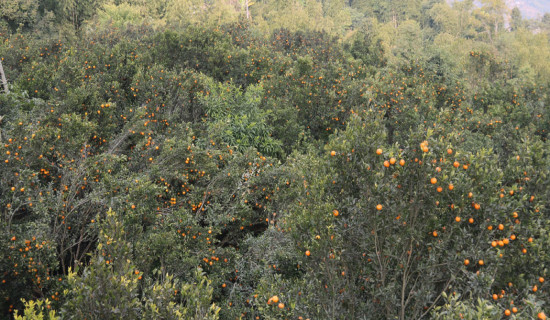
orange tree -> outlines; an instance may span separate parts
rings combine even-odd
[[[498,295],[498,307],[503,313],[512,299],[521,310],[529,310],[520,302],[547,271],[539,264],[526,263],[528,259],[548,256],[530,253],[530,240],[546,230],[544,215],[528,201],[544,196],[544,190],[536,190],[537,182],[524,178],[517,169],[499,167],[499,155],[488,148],[471,148],[472,144],[477,145],[475,135],[457,131],[446,132],[441,125],[430,128],[421,126],[399,144],[387,145],[382,120],[371,111],[352,117],[346,129],[331,138],[323,154],[312,154],[297,157],[290,169],[296,181],[289,190],[280,195],[287,204],[278,220],[280,231],[293,240],[291,259],[301,275],[274,283],[282,286],[289,282],[301,292],[288,292],[293,315],[306,317],[343,318],[368,312],[384,318],[416,318],[427,314],[440,303],[443,293],[455,291],[469,298],[490,298],[494,292]],[[531,150],[524,150],[534,160],[529,169],[547,174],[546,163],[540,152],[543,144],[534,142]],[[522,185],[510,185],[510,179],[520,180]],[[536,298],[544,300],[545,293]]]

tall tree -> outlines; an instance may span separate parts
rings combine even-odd
[[[510,30],[513,31],[514,31],[524,26],[524,23],[522,19],[521,13],[518,7],[514,7],[511,12],[510,21]]]
[[[479,31],[487,35],[488,40],[492,43],[501,30],[504,28],[504,18],[507,13],[508,9],[504,1],[505,0],[481,0],[482,7],[481,8],[474,10],[474,15],[479,21],[481,27]]]

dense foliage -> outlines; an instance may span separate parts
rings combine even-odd
[[[230,1],[16,0],[0,2],[0,55],[8,83],[0,98],[0,317],[20,319],[470,319],[545,319],[550,307],[549,275],[550,257],[550,41],[550,16],[528,21],[499,0],[446,2],[441,0],[389,1],[360,0],[350,1]]]

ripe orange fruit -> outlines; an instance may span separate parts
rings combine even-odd
[[[448,188],[451,192],[454,188],[454,185],[453,184],[449,184]]]
[[[335,156],[336,154],[336,152],[335,151],[331,151],[330,154],[331,156]]]
[[[378,211],[382,210],[383,206],[380,204],[379,203],[376,207],[376,208]]]
[[[509,244],[509,240],[510,239],[507,238],[503,239],[503,243],[504,245],[508,245]]]
[[[383,150],[379,148],[376,150],[376,154],[379,155],[381,155],[383,151],[381,151]]]
[[[503,224],[499,224],[498,227],[498,229],[502,231],[504,228]]]
[[[384,161],[383,165],[385,166],[383,167],[387,167],[386,168],[390,166],[390,163],[388,161]]]
[[[277,297],[276,295],[272,297],[271,298],[270,300],[274,303],[278,303],[279,301],[278,295]]]
[[[497,294],[493,294],[492,296],[493,300],[498,300],[498,295]]]
[[[513,313],[517,313],[518,311],[519,310],[515,307],[513,307],[512,310]]]
[[[449,155],[453,153],[453,151],[450,147],[448,150],[447,148],[447,152]]]
[[[477,210],[481,209],[480,208],[480,206],[477,202],[475,205],[474,203],[474,208]]]
[[[433,179],[432,177],[430,181],[431,183],[432,184],[436,184],[437,182],[437,178],[433,177]]]
[[[463,165],[463,169],[466,170],[468,169],[468,165],[464,164],[466,165]]]
[[[504,313],[506,316],[510,316],[511,315],[511,311],[508,309],[506,309]]]
[[[335,217],[337,217],[339,215],[339,211],[335,209],[334,208],[333,212],[332,212]]]
[[[471,192],[468,193],[468,198],[472,198],[473,197],[473,193]]]
[[[457,168],[460,166],[460,163],[456,161],[453,163],[453,165],[456,169]]]
[[[285,305],[283,303],[279,303],[278,306],[278,308],[283,309],[284,309]]]
[[[492,247],[496,247],[497,246],[497,242],[496,241],[492,241],[491,244]]]
[[[306,256],[310,256],[311,254],[312,253],[308,250],[306,250],[305,253]]]
[[[470,263],[469,259],[465,259],[464,261],[464,265],[466,266],[470,264]]]
[[[481,258],[478,262],[479,265],[482,266],[484,265],[484,262]]]
[[[539,282],[542,283],[546,280],[542,277],[539,277]]]
[[[433,231],[432,235],[435,237],[439,236],[438,235],[437,231]]]
[[[392,159],[391,157],[389,161],[391,165],[394,165],[396,163],[396,159],[392,157]]]
[[[474,223],[474,219],[473,218],[469,218],[469,220],[468,220],[470,224]]]
[[[436,190],[438,191],[436,192],[442,192],[443,188],[440,186],[438,186]]]
[[[456,218],[455,216],[455,221],[458,222],[462,221],[461,220],[461,219],[458,215]]]
[[[532,290],[533,292],[537,292],[538,290],[538,289],[537,285],[534,285]]]
[[[539,312],[537,316],[539,320],[546,320],[547,318],[547,317],[544,312]]]
[[[402,158],[399,162],[400,165],[403,166],[405,165],[405,160],[403,159]]]

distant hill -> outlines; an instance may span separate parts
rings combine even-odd
[[[550,0],[505,0],[507,5],[511,9],[518,6],[522,14],[523,18],[534,19],[538,18],[542,16],[546,13],[550,13]],[[447,0],[447,3],[452,3],[459,0]],[[480,2],[474,1],[475,5],[481,6]]]
[[[522,17],[531,19],[540,17],[546,13],[550,13],[550,0],[506,0],[508,7],[513,8],[518,7],[522,13]]]

